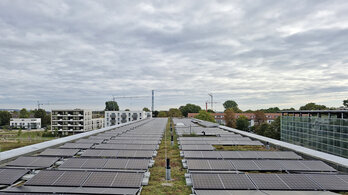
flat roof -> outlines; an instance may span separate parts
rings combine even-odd
[[[348,113],[348,109],[346,110],[292,110],[280,111],[280,113]]]

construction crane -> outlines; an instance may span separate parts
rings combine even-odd
[[[214,102],[213,99],[213,94],[211,93],[207,94],[209,95],[211,100],[210,101],[211,106],[211,110],[213,110],[213,104],[216,103],[220,103],[218,102]],[[207,109],[207,104],[209,103],[207,100],[206,105],[206,111]]]
[[[45,104],[41,103],[38,101],[37,102],[37,107],[39,111],[41,105],[50,105],[50,103],[49,102]]]
[[[221,103],[219,102],[212,102],[207,100],[205,103],[206,107],[206,111],[208,111],[208,104],[212,104]],[[212,109],[212,106],[211,107]]]

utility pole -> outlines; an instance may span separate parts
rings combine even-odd
[[[213,110],[213,94],[211,93],[207,94],[211,97],[211,110]]]
[[[152,90],[152,115],[154,112],[154,90]]]

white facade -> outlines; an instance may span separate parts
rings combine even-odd
[[[103,128],[104,126],[104,118],[94,118],[96,119],[92,119],[92,128],[93,130]]]
[[[150,118],[152,117],[152,113],[151,112],[139,111],[105,111],[105,127],[113,126],[115,125],[127,123],[133,121],[142,120],[140,119]]]
[[[91,110],[81,109],[76,109],[70,110],[72,109],[68,110],[52,110],[51,119],[51,126],[52,130],[56,130],[66,132],[81,132],[93,130],[92,123],[92,112]]]
[[[10,120],[10,124],[11,128],[17,129],[21,128],[22,129],[40,129],[41,127],[41,118],[11,118]]]

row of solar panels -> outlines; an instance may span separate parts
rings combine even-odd
[[[6,166],[7,168],[11,167],[12,168],[27,168],[36,169],[52,167],[57,161],[61,161],[59,164],[58,169],[108,169],[143,170],[147,170],[150,163],[150,159],[115,159],[93,158],[69,158],[63,160],[57,157],[46,157],[26,156],[22,156],[13,161],[9,162]]]
[[[335,172],[336,170],[330,166],[329,166],[321,161],[315,160],[206,160],[188,159],[185,163],[190,171],[198,171],[196,170],[203,171],[286,171],[291,172],[295,171],[308,172]]]
[[[183,151],[183,157],[186,159],[280,159],[295,160],[302,159],[302,157],[291,151]]]
[[[212,189],[235,190],[305,190],[321,190],[344,191],[348,191],[348,175],[319,174],[264,174],[260,173],[240,174],[212,174],[192,173],[191,175],[194,189],[198,190],[201,189]]]
[[[31,178],[20,187],[10,187],[0,191],[0,194],[7,193],[16,194],[31,193],[46,193],[50,194],[55,193],[69,194],[73,193],[82,194],[137,194],[142,184],[143,179],[149,177],[147,170],[155,149],[160,140],[166,124],[166,120],[160,119],[158,120],[149,120],[125,127],[115,129],[110,133],[106,133],[90,137],[74,143],[67,143],[59,148],[48,148],[36,156],[26,157],[20,157],[6,165],[0,174],[0,184],[11,185],[28,173],[32,176],[25,176]],[[117,143],[119,144],[105,143],[108,141],[119,141],[113,138],[122,137],[118,140],[134,141],[128,138],[135,137],[145,141],[156,141],[156,144],[131,144]],[[147,129],[151,129],[151,136],[143,136],[139,133],[146,133]],[[105,146],[108,149],[89,149]],[[45,169],[40,171],[37,174],[37,169]],[[1,183],[1,181],[7,181],[7,183]],[[130,136],[119,136],[127,134]]]

